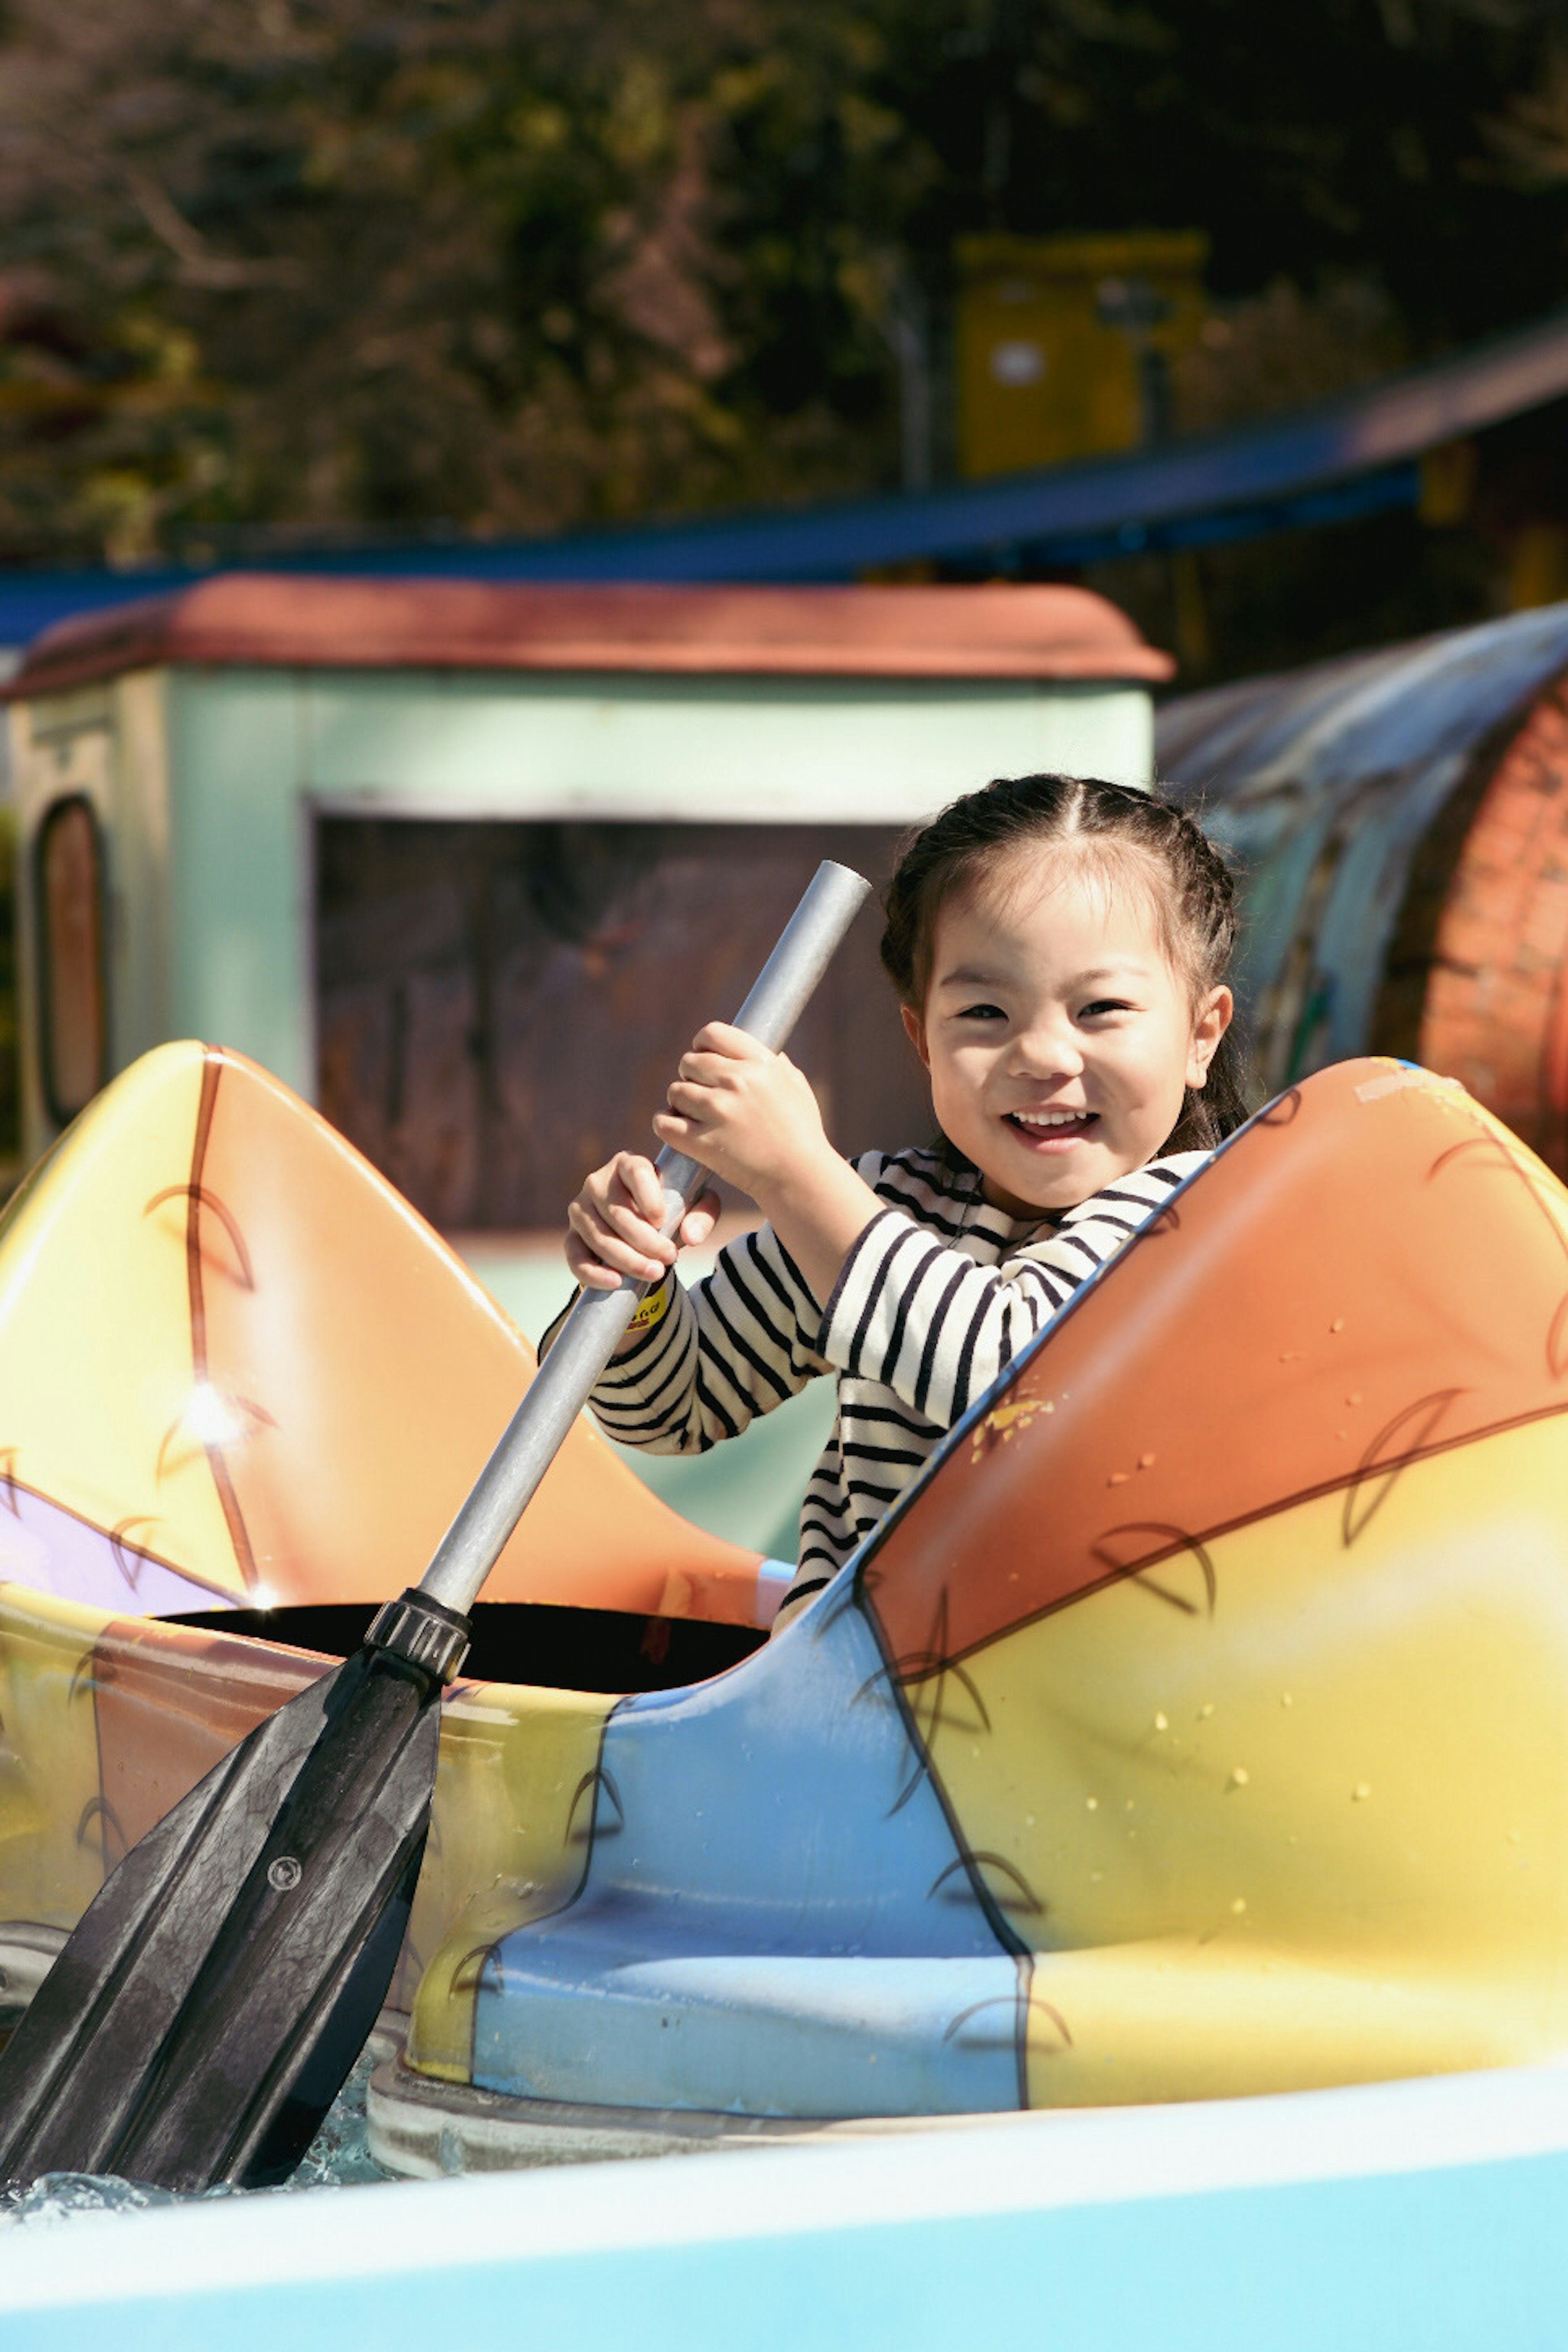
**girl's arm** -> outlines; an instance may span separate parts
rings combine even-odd
[[[1110,1257],[1206,1155],[1175,1155],[1122,1178],[1066,1217],[1062,1228],[995,1267],[979,1266],[963,1252],[944,1245],[903,1212],[885,1209],[853,1244],[827,1305],[818,1343],[826,1359],[841,1371],[890,1387],[910,1408],[942,1428],[951,1427],[1101,1265]]]
[[[826,1140],[816,1097],[804,1075],[783,1053],[773,1053],[731,1024],[715,1023],[700,1030],[668,1093],[668,1109],[652,1121],[658,1137],[736,1184],[761,1207],[817,1302],[827,1300],[853,1243],[884,1207],[870,1188]]]
[[[830,1368],[813,1346],[821,1311],[776,1236],[764,1227],[725,1246],[710,1274],[689,1292],[670,1274],[645,1302],[643,1328],[634,1330],[596,1385],[589,1403],[607,1435],[621,1443],[657,1454],[695,1454],[742,1432],[755,1415],[771,1411]],[[544,1353],[556,1326],[541,1345]]]
[[[594,1409],[606,1433],[626,1443],[665,1452],[697,1452],[741,1433],[755,1415],[772,1411],[829,1369],[813,1344],[820,1317],[816,1302],[775,1235],[765,1227],[741,1236],[721,1252],[713,1271],[688,1291],[669,1276],[670,1309],[649,1334],[647,1349],[613,1363],[594,1396]]]
[[[679,1244],[658,1229],[665,1210],[662,1188],[653,1163],[644,1155],[622,1150],[589,1176],[567,1210],[568,1235],[564,1251],[572,1275],[582,1287],[615,1290],[626,1276],[634,1281],[656,1281],[674,1264]],[[679,1228],[679,1245],[700,1245],[712,1231],[719,1209],[718,1195],[708,1190],[688,1209]],[[622,1343],[622,1353],[631,1345],[629,1338]]]
[[[784,1055],[769,1053],[732,1026],[715,1024],[700,1033],[668,1093],[669,1111],[654,1119],[656,1133],[751,1192],[825,1310],[817,1343],[826,1360],[839,1370],[889,1386],[927,1420],[950,1427],[1077,1289],[1163,1202],[1204,1155],[1181,1155],[1124,1178],[1065,1218],[1062,1228],[999,1267],[983,1267],[885,1203],[828,1145],[810,1086]]]
[[[782,1243],[791,1278],[816,1305],[813,1328],[851,1244],[882,1207],[876,1195],[828,1143],[809,1083],[791,1062],[730,1024],[711,1024],[700,1033],[668,1095],[671,1108],[652,1122],[658,1137],[734,1182],[758,1203]],[[567,1262],[580,1286],[613,1289],[624,1279],[656,1281],[674,1265],[677,1244],[658,1231],[664,1201],[653,1163],[641,1154],[623,1150],[590,1176],[568,1209]],[[710,1191],[689,1210],[680,1230],[681,1245],[700,1244],[712,1230],[720,1203]],[[617,1350],[616,1363],[645,1353],[641,1333],[632,1332]]]
[[[689,1293],[673,1278],[675,1244],[658,1232],[664,1200],[654,1165],[643,1155],[622,1151],[590,1176],[569,1209],[568,1265],[582,1286],[614,1289],[624,1277],[657,1281],[590,1400],[595,1417],[610,1436],[643,1450],[667,1454],[698,1453],[742,1430],[755,1414],[772,1410],[829,1368],[812,1345],[821,1319],[820,1305],[777,1237],[766,1231],[743,1236],[721,1252],[713,1272]],[[715,1221],[719,1201],[709,1192],[686,1214],[679,1235],[685,1245],[705,1241]],[[541,1340],[546,1353],[562,1318]]]

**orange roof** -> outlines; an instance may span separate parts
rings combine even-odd
[[[1164,681],[1174,667],[1169,656],[1147,645],[1125,615],[1100,596],[1073,586],[762,587],[620,584],[570,585],[321,577],[237,572],[54,625],[37,638],[5,692],[20,699],[134,669],[176,665],[457,669]]]

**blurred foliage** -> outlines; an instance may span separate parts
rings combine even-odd
[[[10,0],[0,20],[0,559],[135,562],[388,534],[502,533],[879,486],[899,474],[898,310],[943,320],[952,238],[966,231],[1205,226],[1228,327],[1182,388],[1187,419],[1209,423],[1331,388],[1546,309],[1562,297],[1568,223],[1568,4],[1558,0]]]

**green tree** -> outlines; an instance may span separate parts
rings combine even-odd
[[[1559,299],[1568,218],[1561,0],[12,0],[0,43],[0,557],[49,560],[256,551],[370,533],[512,533],[736,502],[808,498],[899,478],[900,351],[942,332],[953,236],[985,226],[1031,233],[1139,225],[1209,228],[1216,292],[1237,300],[1287,281],[1304,317],[1290,383],[1310,391],[1315,341],[1327,383],[1354,377],[1356,318],[1378,321],[1365,355],[1437,350]]]

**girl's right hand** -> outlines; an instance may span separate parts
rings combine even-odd
[[[588,1177],[566,1213],[571,1230],[565,1246],[566,1261],[575,1279],[584,1288],[616,1289],[625,1276],[636,1281],[658,1281],[675,1260],[678,1245],[658,1230],[664,1213],[663,1191],[651,1160],[643,1155],[623,1150]],[[709,1237],[717,1220],[720,1203],[716,1193],[708,1191],[687,1211],[679,1234],[681,1246],[699,1245]]]

